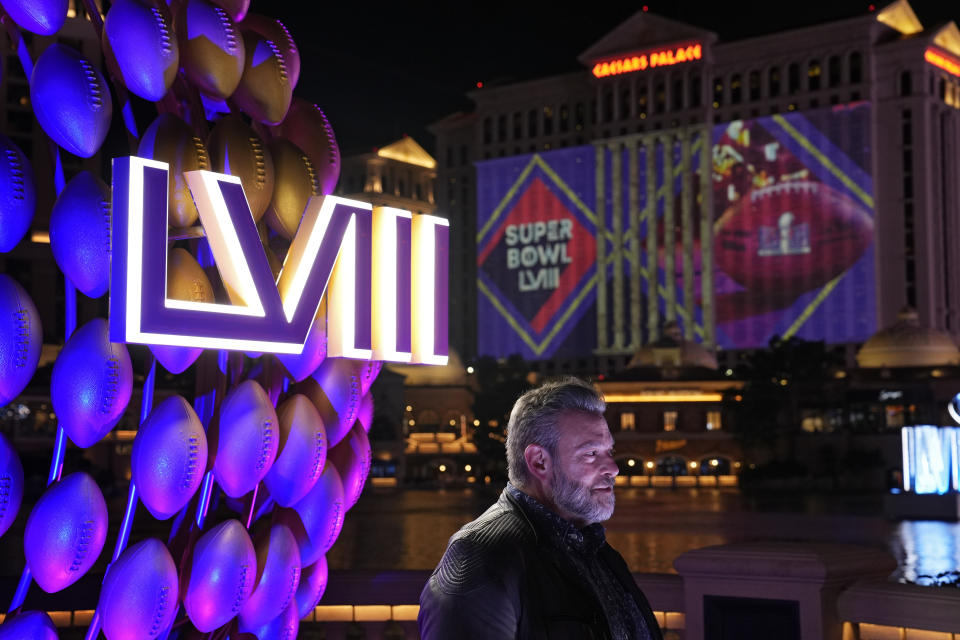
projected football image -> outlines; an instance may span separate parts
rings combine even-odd
[[[797,335],[834,342],[867,337],[873,324],[872,289],[863,278],[871,274],[870,251],[874,237],[872,185],[866,169],[865,107],[852,107],[839,112],[825,110],[727,123],[716,128],[713,152],[714,248],[716,291],[715,305],[719,344],[732,348],[761,346],[773,335]],[[836,314],[848,318],[863,314],[863,326],[824,326],[823,314],[845,309],[857,299],[858,314]],[[868,298],[850,296],[855,288]]]

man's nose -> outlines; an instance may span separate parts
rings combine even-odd
[[[619,474],[619,468],[612,455],[606,458],[606,466],[601,473],[608,476],[613,477]]]

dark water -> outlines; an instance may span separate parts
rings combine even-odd
[[[883,518],[881,495],[777,495],[745,496],[735,489],[662,489],[618,488],[616,514],[607,524],[608,541],[623,554],[633,572],[674,572],[673,560],[687,550],[736,541],[808,541],[849,543],[888,549],[896,558],[899,566],[891,578],[915,581],[921,576],[960,569],[960,524],[932,521],[893,522]],[[327,556],[332,569],[430,569],[438,562],[450,535],[496,500],[496,493],[470,489],[454,490],[386,489],[368,487],[356,506],[348,512],[341,537]]]

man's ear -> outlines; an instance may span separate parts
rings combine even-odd
[[[531,475],[541,482],[545,482],[550,477],[551,471],[551,459],[549,454],[545,448],[536,444],[529,444],[524,451],[524,456],[527,468]]]

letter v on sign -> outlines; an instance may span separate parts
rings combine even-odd
[[[446,364],[448,332],[447,306],[449,225],[445,219],[383,207],[374,209],[367,203],[331,196],[310,198],[278,279],[274,280],[239,178],[207,171],[186,172],[185,176],[230,303],[207,303],[169,299],[166,294],[168,251],[167,197],[169,168],[166,163],[134,157],[113,159],[113,197],[110,320],[111,340],[117,342],[296,354],[301,352],[325,291],[328,296],[328,352],[330,356],[439,364]]]

